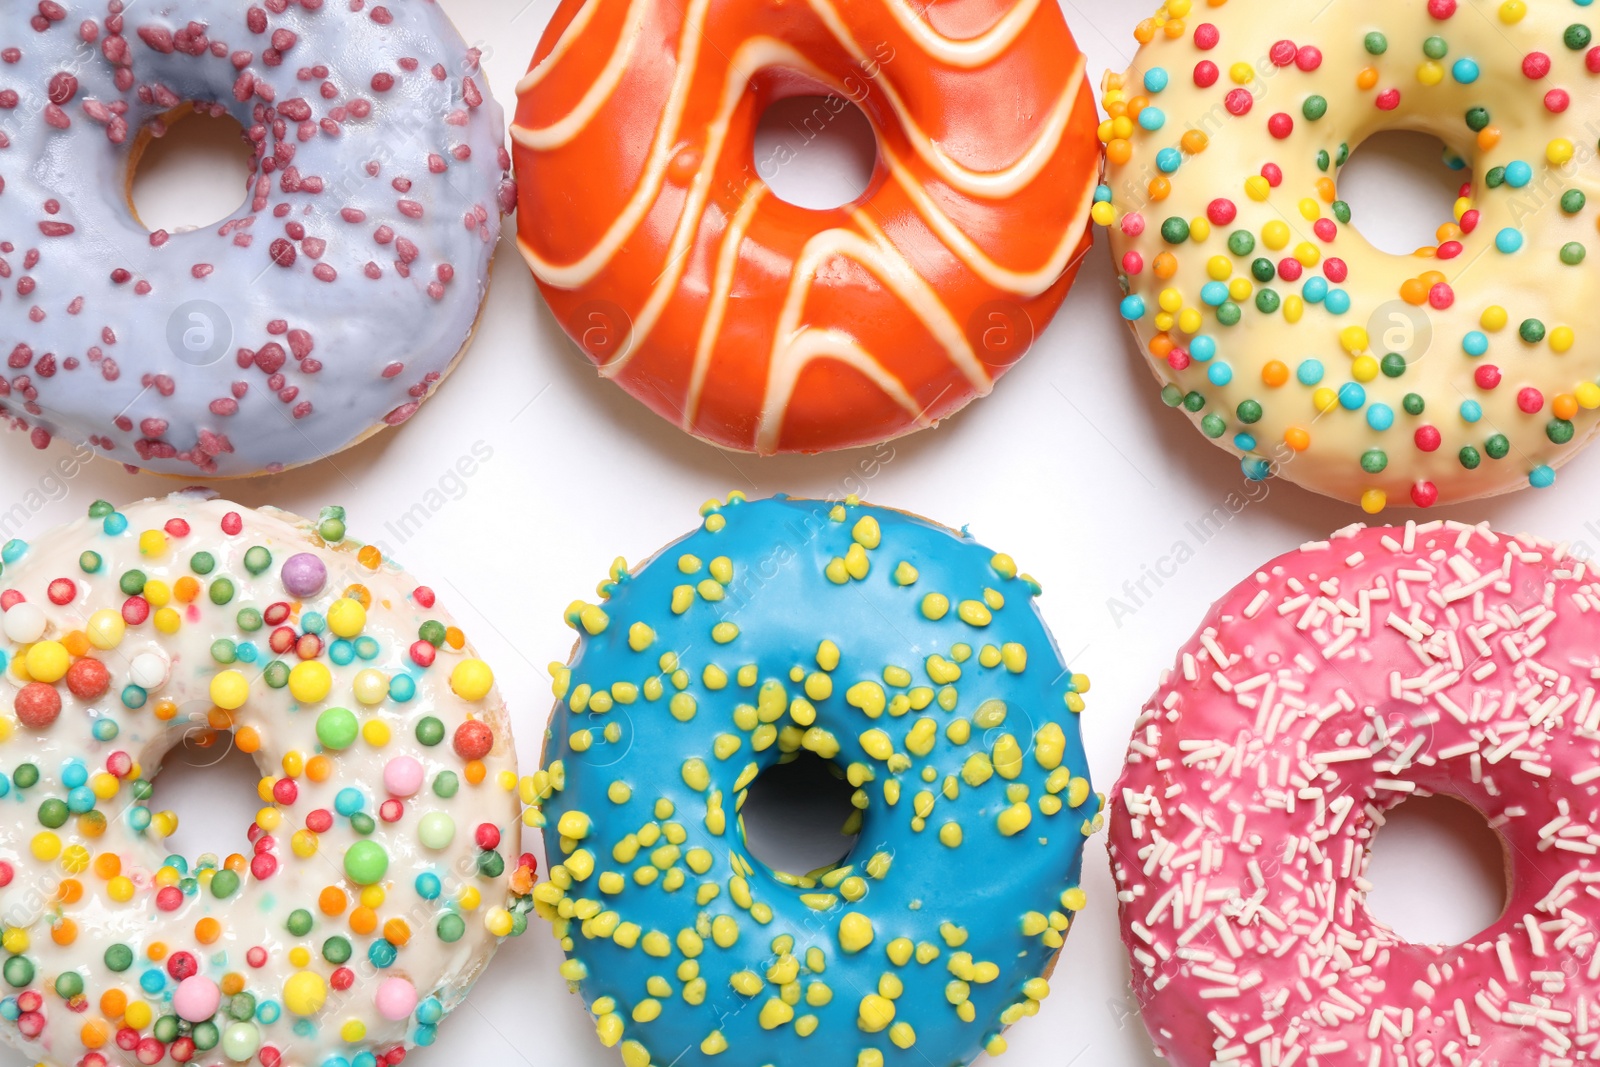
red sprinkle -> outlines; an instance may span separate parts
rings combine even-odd
[[[1558,114],[1564,112],[1570,105],[1570,96],[1566,90],[1556,88],[1546,93],[1544,99],[1544,106],[1549,112]]]
[[[473,719],[463,723],[456,729],[453,739],[453,748],[458,756],[468,762],[481,759],[489,753],[493,745],[493,732],[487,724]]]
[[[1292,117],[1285,113],[1280,112],[1271,116],[1268,122],[1268,131],[1275,138],[1281,140],[1286,138],[1293,132],[1294,124]]]
[[[31,730],[45,730],[56,721],[62,709],[62,701],[59,693],[53,686],[38,682],[31,682],[21,688],[15,697],[14,710],[21,724]]]
[[[1434,285],[1430,290],[1428,295],[1429,305],[1438,310],[1443,310],[1452,306],[1454,302],[1454,296],[1453,289],[1446,283],[1441,282]]]
[[[1386,111],[1393,111],[1399,106],[1401,95],[1398,89],[1389,89],[1379,93],[1375,100],[1375,104],[1378,109]]]
[[[1193,36],[1194,44],[1201,50],[1209,50],[1217,46],[1220,40],[1220,32],[1215,25],[1208,23],[1202,23],[1196,27]]]
[[[324,833],[333,826],[333,814],[326,809],[319,808],[308,813],[305,823],[306,828],[316,833]]]
[[[1322,53],[1316,47],[1308,45],[1301,48],[1295,58],[1296,65],[1302,72],[1310,72],[1319,68],[1323,60]]]
[[[1502,380],[1502,371],[1494,364],[1485,364],[1478,367],[1474,373],[1474,380],[1479,388],[1487,390],[1496,388]]]
[[[1434,452],[1441,446],[1442,436],[1439,430],[1431,425],[1424,425],[1415,430],[1414,441],[1418,449],[1424,452]]]
[[[1298,49],[1292,40],[1279,40],[1273,44],[1269,50],[1269,58],[1276,67],[1285,67],[1295,62]]]
[[[1411,495],[1413,502],[1419,507],[1426,508],[1431,506],[1438,500],[1438,490],[1434,483],[1427,481],[1419,481],[1412,486]]]
[[[486,850],[492,850],[498,847],[501,837],[500,831],[493,823],[482,823],[475,829],[475,840],[479,848]]]
[[[1224,105],[1228,112],[1236,116],[1242,116],[1248,113],[1253,106],[1254,98],[1248,90],[1241,87],[1230,91],[1224,99]]]
[[[1540,52],[1532,52],[1525,57],[1522,64],[1523,75],[1530,80],[1538,80],[1544,78],[1549,72],[1551,68],[1551,59],[1547,54]]]
[[[1216,83],[1219,77],[1219,70],[1216,64],[1208,60],[1201,60],[1194,68],[1193,81],[1199,88],[1208,88]]]
[[[1344,282],[1348,276],[1348,266],[1343,260],[1337,257],[1330,257],[1323,262],[1323,274],[1328,281],[1337,284]]]
[[[1457,0],[1429,0],[1428,9],[1430,16],[1437,20],[1447,20],[1455,14],[1457,6]]]
[[[99,660],[91,658],[82,658],[71,665],[65,677],[65,683],[74,696],[85,702],[96,700],[108,691],[110,683],[110,671]]]
[[[1529,386],[1519,391],[1517,398],[1518,407],[1524,412],[1530,414],[1536,413],[1541,410],[1544,404],[1543,394],[1539,389]]]

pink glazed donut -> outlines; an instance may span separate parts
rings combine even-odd
[[[1157,1049],[1180,1067],[1225,1063],[1261,1067],[1368,1067],[1565,1064],[1593,1058],[1600,1027],[1600,897],[1600,700],[1600,583],[1588,564],[1557,545],[1451,521],[1387,528],[1352,527],[1272,561],[1217,603],[1139,718],[1113,808],[1109,842],[1135,991]],[[1367,912],[1364,872],[1384,815],[1412,795],[1451,794],[1479,810],[1507,843],[1508,906],[1499,920],[1461,945],[1408,944]]]
[[[478,59],[433,0],[8,0],[0,17],[0,420],[29,433],[40,449],[60,435],[133,467],[174,475],[243,476],[308,464],[409,418],[455,364],[473,332],[487,288],[502,213],[513,205],[501,110],[490,97]],[[219,223],[181,232],[149,231],[130,209],[128,181],[148,140],[190,109],[237,120],[254,151],[237,210]]]

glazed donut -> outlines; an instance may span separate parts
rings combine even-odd
[[[792,4],[754,0],[565,0],[554,15],[522,83],[512,139],[520,189],[519,243],[557,320],[607,377],[668,420],[716,446],[761,453],[821,451],[874,443],[934,424],[992,388],[1055,314],[1089,245],[1088,219],[1095,183],[1094,109],[1080,54],[1056,4],[1036,0],[952,0],[929,9],[903,0],[813,0]],[[877,137],[878,162],[866,191],[838,209],[809,210],[778,200],[766,182],[788,157],[755,160],[756,124],[772,101],[808,94],[827,94],[804,126],[808,143],[853,103],[866,114]]]
[[[439,1019],[464,997],[503,937],[526,926],[525,910],[505,888],[533,878],[527,858],[519,858],[515,763],[506,713],[492,676],[427,590],[371,548],[345,539],[342,509],[326,509],[317,524],[272,509],[254,512],[195,492],[115,510],[103,501],[32,548],[16,540],[3,548],[0,707],[0,803],[0,915],[4,916],[0,1041],[61,1065],[258,1062],[263,1066],[380,1067],[433,1040]],[[238,855],[173,856],[163,842],[178,825],[153,788],[165,754],[179,743],[220,744],[224,739],[255,758],[262,806]]]
[[[1554,469],[1575,454],[1598,423],[1600,358],[1591,345],[1599,287],[1579,264],[1596,236],[1595,181],[1579,166],[1592,156],[1600,51],[1580,8],[1511,0],[1485,11],[1450,0],[1405,5],[1339,4],[1315,20],[1293,26],[1273,0],[1237,0],[1217,8],[1173,0],[1136,32],[1143,45],[1129,73],[1106,80],[1106,184],[1095,217],[1108,227],[1125,294],[1121,305],[1171,407],[1182,407],[1205,435],[1238,456],[1251,479],[1274,474],[1376,513],[1390,503],[1426,507],[1554,482]],[[1403,256],[1381,252],[1356,230],[1334,182],[1351,151],[1376,132],[1395,129],[1427,131],[1445,141],[1452,164],[1472,171],[1434,245]]]
[[[1136,996],[1157,1049],[1179,1067],[1217,1064],[1395,1067],[1408,1064],[1559,1064],[1587,1059],[1600,966],[1595,937],[1600,905],[1587,888],[1600,879],[1594,830],[1600,737],[1590,610],[1597,592],[1592,567],[1561,546],[1451,521],[1389,528],[1349,528],[1272,561],[1217,602],[1139,717],[1113,801],[1109,844]],[[1480,811],[1507,844],[1508,905],[1497,921],[1460,945],[1409,944],[1368,913],[1364,873],[1386,814],[1411,796],[1454,795]]]
[[[570,667],[552,664],[557,700],[541,769],[524,794],[541,808],[551,869],[533,894],[569,957],[561,972],[586,999],[603,1043],[621,1048],[624,1064],[743,1065],[813,1062],[831,1067],[963,1062],[1004,1049],[1003,1027],[1036,1011],[1072,914],[1084,905],[1078,882],[1084,839],[1099,822],[1100,799],[1091,792],[1076,719],[1088,681],[1067,671],[1032,602],[1040,588],[1006,556],[917,517],[869,505],[776,498],[747,504],[739,495],[703,507],[704,524],[633,573],[619,559],[597,605],[575,602],[566,613],[580,640]],[[805,751],[831,762],[854,787],[853,850],[835,865],[801,875],[775,871],[747,850],[740,811],[751,782]]]
[[[280,470],[321,459],[413,414],[464,351],[484,299],[502,212],[513,206],[500,109],[489,97],[476,50],[466,47],[438,4],[311,0],[165,0],[125,5],[124,0],[39,1],[31,19],[20,9],[0,27],[0,111],[7,119],[0,164],[0,322],[5,323],[0,412],[42,449],[56,435],[83,442],[131,467],[181,475],[240,476]],[[131,175],[147,142],[193,109],[238,120],[254,153],[239,209],[220,223],[184,232],[148,231],[130,208]]]

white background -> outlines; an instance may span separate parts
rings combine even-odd
[[[683,435],[598,376],[548,315],[510,239],[504,240],[477,341],[455,374],[408,425],[308,469],[219,487],[244,505],[276,505],[314,517],[324,504],[344,504],[353,536],[380,544],[437,591],[495,671],[512,708],[526,772],[533,769],[550,703],[547,662],[565,657],[573,641],[560,616],[569,600],[590,596],[616,554],[637,562],[694,525],[701,501],[728,493],[838,496],[851,492],[970,530],[1042,581],[1042,608],[1070,664],[1094,682],[1082,721],[1097,789],[1113,786],[1135,714],[1213,599],[1272,556],[1362,517],[1358,509],[1279,484],[1204,543],[1187,527],[1244,486],[1237,464],[1165,407],[1116,311],[1117,287],[1106,244],[1098,241],[1058,319],[993,393],[939,427],[871,451],[764,460],[720,451]],[[1103,837],[1088,843],[1084,871],[1090,906],[1076,924],[1042,1013],[1011,1030],[1007,1062],[1028,1067],[1155,1063],[1128,988]],[[611,1063],[580,1004],[556,974],[560,953],[543,923],[502,950],[471,1000],[442,1028],[440,1042],[407,1062],[436,1067],[468,1054],[486,1063]],[[1375,910],[1414,939],[1461,939],[1492,919],[1500,906],[1494,841],[1486,829],[1469,848],[1442,801],[1426,816],[1396,819],[1373,865]],[[1340,186],[1363,232],[1392,251],[1416,247],[1448,216],[1454,182],[1432,158],[1414,162],[1415,140],[1359,152]],[[176,484],[97,459],[62,487],[41,481],[69,446],[34,452],[24,434],[0,434],[0,515],[20,500],[33,515],[19,535],[34,540],[103,497],[118,503],[170,491]],[[1557,486],[1441,513],[1600,547],[1600,458],[1587,454],[1561,471]],[[188,852],[242,850],[255,803],[249,765],[228,760],[232,776],[171,773],[159,798],[187,819],[176,843]],[[172,153],[142,170],[138,202],[148,225],[205,224],[238,206],[215,169],[238,157],[215,146]],[[556,0],[441,0],[466,39],[483,47],[493,93],[507,106]],[[1132,30],[1146,5],[1064,2],[1068,19],[1090,59],[1091,79],[1132,62]],[[851,188],[850,172],[872,148],[824,139],[807,146],[776,180],[793,200]],[[446,503],[408,540],[388,529],[431,491]],[[452,472],[475,447],[493,454],[464,480]],[[1160,570],[1137,600],[1123,585]],[[767,124],[766,145],[787,133],[783,120]],[[1179,542],[1194,558],[1172,568]],[[25,1062],[0,1052],[0,1067]]]

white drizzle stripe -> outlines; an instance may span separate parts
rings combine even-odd
[[[560,60],[581,37],[601,5],[597,2],[590,2],[582,5],[576,15],[566,27],[549,53],[522,77],[515,88],[515,92],[519,97],[539,84],[549,72],[555,69]]]
[[[642,34],[644,18],[651,0],[632,0],[622,31],[605,66],[575,107],[559,120],[544,127],[531,128],[513,124],[510,129],[511,136],[518,143],[533,150],[546,150],[566,145],[587,127],[601,107],[608,101],[620,83]]]
[[[864,351],[852,337],[832,329],[806,328],[803,334],[773,359],[757,437],[758,449],[765,453],[773,452],[782,426],[782,418],[801,372],[816,358],[831,358],[860,372],[909,414],[913,415],[920,429],[932,424],[915,399],[899,380],[885,370],[875,357]]]
[[[658,277],[644,306],[634,320],[632,343],[617,358],[599,368],[602,377],[615,378],[642,348],[642,344],[673,297],[685,269],[711,192],[715,169],[724,148],[731,116],[743,96],[747,78],[741,71],[783,64],[811,76],[822,77],[822,73],[789,45],[772,37],[757,37],[744,42],[731,60],[717,112],[708,127],[705,153],[692,182],[667,252],[666,265]],[[752,182],[754,188],[765,187]]]
[[[757,186],[741,206],[727,227],[719,254],[710,303],[697,343],[688,391],[684,406],[683,428],[691,431],[698,410],[713,351],[731,293],[740,249],[747,231],[766,192],[766,186]]]
[[[797,259],[776,332],[762,411],[756,435],[756,449],[764,454],[775,451],[782,428],[782,415],[802,371],[814,359],[835,354],[829,345],[814,342],[816,336],[839,337],[834,331],[814,331],[802,326],[800,319],[816,273],[827,259],[837,255],[853,260],[871,272],[922,320],[981,396],[992,390],[992,381],[974,355],[964,335],[938,297],[859,208],[851,214],[854,221],[872,238],[870,242],[852,231],[833,228],[811,237]],[[841,360],[868,374],[875,383],[893,382],[896,390],[884,390],[910,412],[918,409],[902,385],[873,358],[852,341]],[[873,366],[871,371],[858,364],[863,358]]]
[[[1080,78],[1068,84],[1035,139],[1014,163],[995,171],[977,171],[958,163],[942,150],[919,126],[889,78],[885,76],[877,81],[906,132],[908,140],[921,158],[948,184],[967,195],[987,199],[1002,199],[1014,196],[1031,183],[1056,152],[1068,123],[1082,82]],[[837,39],[859,63],[869,64],[869,58],[856,41],[829,0],[807,0]]]
[[[561,288],[575,289],[591,281],[609,262],[655,202],[671,159],[698,57],[704,23],[711,0],[691,0],[680,35],[677,68],[667,103],[640,182],[624,208],[599,242],[579,260],[563,265],[547,261],[520,236],[518,246],[533,272],[545,283]]]
[[[966,69],[974,69],[993,61],[1013,43],[1031,20],[1040,0],[1021,0],[989,29],[972,38],[954,39],[939,33],[923,17],[924,8],[914,8],[903,0],[890,0],[886,5],[903,30],[913,37],[929,56],[945,64]]]

